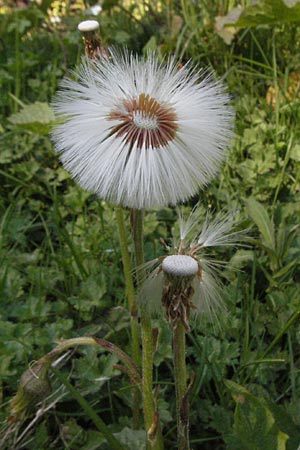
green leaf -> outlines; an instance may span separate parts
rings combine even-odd
[[[273,402],[267,402],[268,407],[272,413],[275,419],[277,424],[283,432],[288,434],[289,438],[287,442],[287,450],[292,450],[298,448],[300,440],[300,434],[299,425],[297,425],[297,421],[295,419],[295,415],[290,414],[287,408],[291,408],[291,405],[278,405]],[[297,398],[296,412],[300,411],[299,410],[299,402]]]
[[[296,161],[299,162],[300,162],[300,144],[296,144],[291,150],[290,157],[291,159]]]
[[[142,430],[133,430],[127,427],[125,427],[121,432],[117,433],[115,433],[115,437],[119,440],[121,444],[125,445],[127,449],[134,450],[146,450],[146,432]]]
[[[216,33],[220,36],[227,45],[230,45],[233,39],[235,34],[238,32],[238,28],[234,27],[231,27],[225,26],[229,23],[236,22],[238,19],[243,9],[239,6],[235,8],[232,8],[226,16],[217,16],[215,19],[215,29]]]
[[[296,22],[300,21],[300,6],[299,2],[295,3],[295,1],[287,0],[261,0],[243,9],[244,10],[236,22],[228,22],[227,26],[245,27],[249,27],[261,25],[272,25],[286,23]]]
[[[106,340],[98,338],[93,336],[94,341],[101,347],[107,351],[117,356],[123,363],[125,365],[124,372],[127,372],[133,384],[141,385],[141,378],[138,367],[131,357],[130,357],[116,345]]]
[[[50,125],[54,122],[55,118],[53,111],[47,103],[36,102],[34,103],[23,107],[20,112],[11,115],[8,119],[12,124],[19,126],[33,132],[42,134],[49,133]]]
[[[299,265],[299,258],[296,259],[292,261],[288,264],[287,264],[275,273],[273,274],[273,278],[275,279],[280,278],[284,276],[288,273],[289,274],[291,273],[291,269],[293,269],[298,263]]]
[[[226,380],[225,384],[236,403],[234,422],[235,431],[241,442],[241,447],[244,450],[286,450],[286,442],[289,436],[281,431],[276,424],[275,419],[272,413],[265,405],[262,401],[253,395],[242,386],[230,380]]]
[[[276,248],[275,247],[275,236],[274,225],[272,221],[269,217],[265,207],[258,202],[251,196],[246,202],[246,206],[248,214],[257,226],[264,239],[266,247],[275,252]]]

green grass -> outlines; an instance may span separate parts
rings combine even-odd
[[[121,3],[107,6],[98,18],[105,43],[126,46],[140,52],[146,47],[157,46],[159,53],[174,52],[184,61],[191,58],[195,63],[212,68],[227,84],[236,113],[235,135],[226,162],[219,175],[199,197],[204,207],[239,209],[243,225],[250,228],[250,247],[222,254],[238,270],[225,272],[227,314],[220,318],[220,326],[214,328],[204,321],[197,322],[188,338],[187,368],[196,373],[191,395],[191,441],[194,449],[263,450],[283,449],[294,450],[299,444],[299,404],[300,386],[299,357],[300,273],[299,202],[300,180],[300,103],[297,83],[287,97],[290,73],[299,72],[299,31],[294,24],[240,29],[231,45],[226,45],[214,31],[213,20],[216,13],[226,14],[228,7],[235,6],[230,1],[186,2],[163,2],[161,10],[154,2],[150,13],[138,19],[132,17],[136,11]],[[34,413],[22,424],[6,423],[7,403],[15,393],[19,379],[30,363],[53,349],[53,340],[93,334],[108,339],[130,354],[130,321],[126,306],[120,251],[115,214],[111,206],[80,189],[61,167],[47,134],[48,123],[42,129],[10,121],[11,115],[21,110],[20,104],[49,103],[62,76],[79,61],[82,48],[76,25],[83,16],[82,12],[68,9],[59,26],[52,25],[44,10],[35,5],[1,12],[0,45],[6,50],[1,53],[0,158],[1,197],[0,202],[0,333],[2,342],[0,363],[3,431],[8,436],[1,448],[106,449],[105,440],[68,392],[60,398],[62,383],[52,375],[53,397],[46,400],[46,405],[57,401],[56,408],[51,408],[31,425]],[[130,381],[115,366],[117,358],[92,348],[81,348],[68,355],[59,365],[61,371],[121,441],[129,440],[131,450],[141,450],[145,435],[132,432]],[[164,320],[157,320],[154,325],[159,328],[159,345],[154,357],[156,383],[160,385],[158,404],[168,450],[175,447],[176,435],[174,419],[175,404],[169,327]],[[161,253],[160,237],[169,241],[176,226],[176,212],[171,209],[148,211],[145,220],[145,249],[147,261]],[[278,87],[274,108],[265,100],[269,86]],[[20,442],[14,446],[16,432],[19,436],[29,426]],[[181,17],[181,27],[175,28],[175,17]]]

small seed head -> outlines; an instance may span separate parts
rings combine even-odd
[[[165,308],[168,320],[172,328],[176,327],[179,321],[183,324],[186,330],[190,332],[189,323],[190,311],[194,306],[192,300],[194,292],[193,282],[199,270],[198,262],[190,256],[186,255],[172,255],[165,258],[161,266],[165,276],[162,298],[162,303]]]
[[[85,47],[85,53],[87,57],[91,60],[95,60],[101,57],[107,58],[108,56],[105,50],[102,46],[100,39],[99,32],[99,23],[95,20],[87,20],[79,23],[78,28],[82,35],[83,40]]]
[[[190,256],[184,255],[171,255],[166,257],[163,261],[162,265],[162,269],[165,273],[175,277],[192,277],[198,273],[198,264],[196,260]]]
[[[96,31],[99,29],[99,23],[95,20],[85,20],[87,21],[83,21],[78,24],[78,30],[82,33],[84,33]]]

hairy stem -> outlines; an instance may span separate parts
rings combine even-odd
[[[153,450],[163,450],[162,435],[157,420],[158,420],[154,406],[154,401],[152,389],[153,385],[153,341],[151,319],[148,310],[142,306],[141,311],[142,352],[142,385],[143,407],[145,425],[148,437],[147,448]],[[144,262],[143,233],[143,210],[133,210],[133,238],[134,242],[136,263],[137,267],[141,267]],[[138,290],[141,286],[144,275],[142,270],[138,270],[137,275]]]
[[[185,329],[183,323],[179,320],[173,328],[173,349],[174,371],[176,397],[176,401],[177,435],[178,439],[178,450],[190,450],[189,441],[189,407],[188,398],[187,379],[185,353]]]
[[[130,315],[131,333],[131,355],[135,363],[139,366],[140,360],[139,337],[139,328],[137,314],[137,307],[134,289],[129,252],[127,242],[124,222],[123,211],[121,207],[117,207],[115,212],[117,220],[119,235],[121,253],[122,257],[123,269],[125,281],[126,293],[128,301],[128,307]],[[134,429],[139,429],[139,405],[140,401],[138,388],[136,387],[133,392],[133,405],[132,409],[133,417],[133,425]]]

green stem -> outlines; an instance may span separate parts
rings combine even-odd
[[[178,439],[178,450],[190,450],[189,441],[189,408],[187,386],[186,359],[185,361],[185,329],[182,322],[178,321],[176,325],[173,329],[173,349],[174,371],[176,397],[176,401],[177,435]]]
[[[21,67],[20,46],[20,31],[19,29],[20,23],[16,16],[15,27],[15,68],[14,81],[15,79],[14,94],[16,98],[20,98],[21,84],[21,76],[20,78],[21,71]],[[14,104],[14,111],[17,112],[17,104]]]
[[[154,402],[152,390],[153,384],[153,341],[151,319],[149,312],[145,307],[141,307],[141,321],[142,343],[142,385],[143,407],[144,419],[147,435],[148,437],[147,448],[153,450],[162,450],[163,446],[162,437],[159,425],[156,421],[157,417],[155,414]],[[143,210],[133,210],[133,237],[135,252],[136,266],[140,268],[137,272],[137,284],[138,290],[141,286],[143,281],[144,275],[143,271],[141,267],[144,262],[143,231]]]
[[[121,207],[117,207],[115,211],[118,226],[120,245],[123,265],[123,269],[125,281],[126,293],[128,301],[128,307],[130,315],[131,333],[131,356],[138,366],[140,362],[139,333],[139,329],[137,313],[137,307],[131,268],[130,257],[128,249],[124,220],[123,211]],[[133,429],[139,429],[139,407],[140,401],[138,388],[133,389],[133,405],[132,409],[133,415]]]
[[[186,25],[189,25],[189,17],[185,2],[185,0],[181,0],[181,6],[182,12],[184,19]]]
[[[79,345],[84,345],[99,346],[110,353],[115,354],[124,365],[125,366],[124,370],[129,376],[132,383],[139,387],[141,386],[141,379],[138,367],[134,361],[122,350],[114,344],[104,339],[99,338],[91,336],[85,336],[81,337],[60,340],[56,341],[57,345],[56,347],[37,361],[37,363],[41,364],[45,364],[49,362],[54,360],[60,353],[64,352],[69,349]]]

